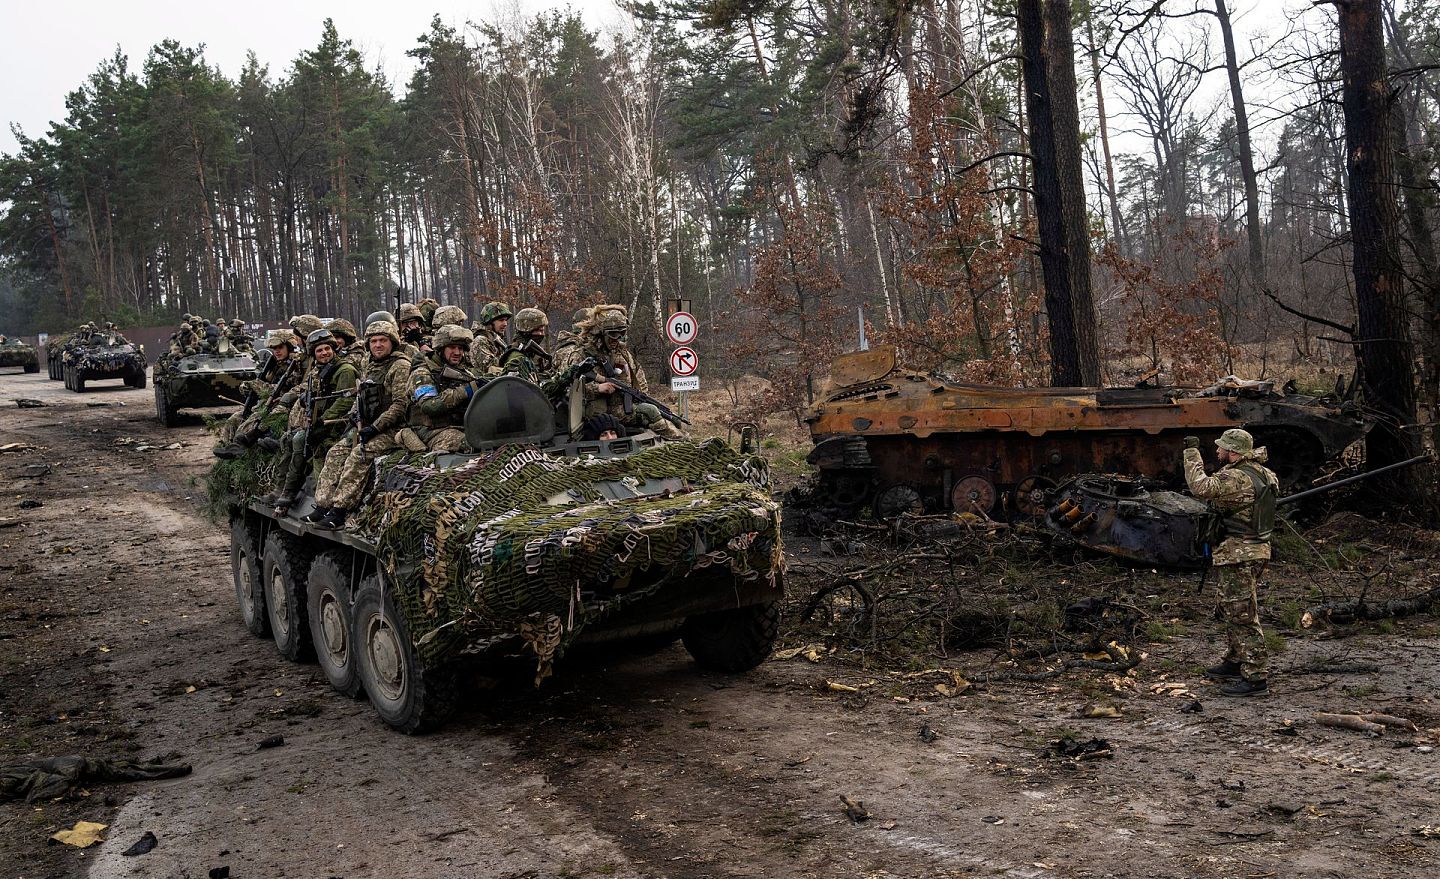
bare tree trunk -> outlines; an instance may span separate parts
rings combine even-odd
[[[1416,410],[1412,346],[1407,317],[1398,233],[1398,210],[1394,194],[1395,179],[1390,131],[1391,116],[1386,67],[1381,0],[1350,0],[1338,7],[1348,181],[1348,195],[1357,313],[1358,346],[1364,373],[1367,403],[1381,411],[1383,417],[1367,438],[1367,465],[1374,468],[1411,457],[1414,445],[1404,428],[1415,422]],[[1413,495],[1413,483],[1387,479],[1379,490],[1393,496],[1397,490]]]
[[[1246,217],[1249,267],[1251,279],[1257,290],[1265,286],[1265,270],[1260,222],[1258,186],[1253,157],[1247,108],[1244,99],[1237,56],[1230,17],[1225,0],[1215,0],[1215,10],[1223,39],[1230,94],[1236,126],[1239,160],[1246,201]]]
[[[1017,7],[1027,105],[1030,119],[1030,149],[1035,175],[1036,210],[1039,223],[1040,251],[1050,332],[1052,382],[1058,386],[1097,385],[1100,380],[1098,336],[1091,284],[1088,226],[1083,184],[1070,0],[1019,0]]]
[[[1404,197],[1404,218],[1415,270],[1413,274],[1421,319],[1421,363],[1420,388],[1422,392],[1422,402],[1430,409],[1432,423],[1440,409],[1440,261],[1437,257],[1434,236],[1429,217],[1435,206],[1434,194],[1411,150],[1407,114],[1402,104],[1396,100],[1393,107],[1391,134],[1395,142],[1395,156],[1398,178]]]
[[[1100,137],[1106,177],[1106,193],[1111,217],[1112,233],[1122,255],[1128,255],[1129,251],[1118,202],[1118,194],[1108,131],[1108,125],[1103,86],[1098,57],[1098,48],[1094,34],[1093,15],[1087,15],[1086,23],[1093,82],[1096,95]]]

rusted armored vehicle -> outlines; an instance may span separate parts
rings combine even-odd
[[[17,367],[26,373],[38,373],[38,358],[34,348],[20,339],[10,339],[0,334],[0,367]]]
[[[1226,381],[1204,390],[1169,387],[1089,388],[1014,388],[963,383],[898,366],[893,347],[840,355],[834,362],[830,391],[813,406],[806,418],[815,444],[807,460],[819,469],[818,502],[852,513],[868,507],[880,518],[921,510],[1033,515],[1044,513],[1046,493],[1071,476],[1094,472],[1131,474],[1158,480],[1161,486],[1181,486],[1180,463],[1184,436],[1199,435],[1205,448],[1227,428],[1243,427],[1270,449],[1271,461],[1285,488],[1301,485],[1368,431],[1370,425],[1355,402],[1275,392],[1269,383]]]
[[[258,375],[254,353],[235,349],[228,340],[221,338],[214,349],[178,357],[163,356],[153,367],[152,381],[154,389],[157,419],[168,428],[179,423],[179,410],[229,406],[242,403],[246,395],[241,386]]]
[[[491,379],[469,402],[465,420],[468,454],[392,454],[377,461],[373,484],[346,530],[329,530],[303,521],[314,505],[309,485],[302,501],[283,515],[254,497],[269,484],[273,462],[259,447],[215,465],[207,480],[212,502],[230,517],[232,575],[242,619],[252,633],[272,636],[281,654],[292,660],[316,658],[334,689],[353,697],[364,691],[381,720],[407,733],[440,726],[455,708],[461,669],[480,656],[520,656],[537,663],[536,684],[572,642],[679,638],[701,668],[733,674],[750,670],[768,657],[776,637],[783,576],[779,503],[770,498],[764,459],[735,452],[723,442],[663,442],[648,431],[612,440],[576,441],[557,426],[555,408],[538,387],[514,375]]]

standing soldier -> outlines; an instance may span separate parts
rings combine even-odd
[[[339,340],[328,329],[319,329],[309,335],[307,347],[312,365],[292,405],[300,412],[299,426],[288,431],[281,441],[281,452],[277,462],[277,490],[261,499],[263,503],[272,504],[279,515],[284,515],[295,502],[303,485],[308,463],[313,460],[322,460],[343,429],[345,416],[351,407],[357,379],[357,370],[354,364],[339,354]]]
[[[624,307],[619,305],[596,306],[586,324],[583,345],[570,349],[565,362],[556,366],[565,367],[582,358],[591,357],[601,365],[583,384],[584,418],[608,412],[628,427],[650,430],[661,436],[675,438],[684,436],[651,403],[637,402],[626,396],[610,378],[615,378],[644,394],[649,395],[648,384],[643,369],[637,364],[625,341],[628,328],[628,320]]]
[[[460,452],[465,440],[464,418],[470,399],[481,382],[470,371],[469,351],[474,335],[464,326],[446,325],[437,329],[433,338],[435,351],[421,360],[411,373],[410,384],[412,400],[409,417],[409,429],[424,445],[425,451]]]
[[[1222,466],[1214,475],[1206,476],[1198,438],[1191,436],[1185,438],[1184,473],[1192,496],[1212,503],[1223,515],[1224,538],[1210,560],[1217,569],[1219,598],[1215,614],[1224,628],[1228,648],[1224,661],[1206,671],[1207,676],[1225,681],[1220,690],[1226,696],[1249,696],[1267,692],[1265,638],[1258,616],[1258,583],[1271,556],[1270,542],[1279,485],[1277,476],[1264,465],[1267,450],[1254,448],[1252,435],[1241,429],[1229,429],[1216,441],[1217,458]]]
[[[515,333],[514,345],[508,347],[502,356],[499,365],[502,372],[515,375],[540,385],[549,377],[554,359],[544,348],[548,327],[548,316],[538,308],[529,307],[520,310],[513,318]]]
[[[505,338],[512,312],[506,302],[492,301],[482,309],[475,334],[475,340],[471,349],[471,358],[475,371],[481,375],[498,373],[499,362],[507,347]]]
[[[409,399],[410,361],[401,350],[398,329],[392,322],[371,323],[365,330],[369,357],[357,389],[356,409],[358,413],[357,429],[346,433],[329,451],[316,483],[316,509],[304,520],[328,528],[339,528],[344,525],[348,512],[356,506],[365,487],[373,459],[399,448],[395,433],[404,427]]]

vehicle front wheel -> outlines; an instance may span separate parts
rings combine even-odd
[[[269,635],[269,624],[265,608],[264,593],[257,550],[258,543],[253,528],[246,521],[243,515],[234,515],[231,520],[231,565],[237,601],[243,624],[254,636],[263,637]]]
[[[318,662],[335,690],[354,699],[362,692],[355,653],[351,648],[351,635],[353,628],[353,596],[351,588],[351,567],[337,553],[325,552],[316,557],[310,568],[307,585],[307,605],[310,633]]]
[[[770,655],[778,635],[779,619],[778,602],[761,604],[698,615],[687,618],[681,632],[682,641],[696,663],[703,669],[731,673],[743,672],[755,668]]]
[[[28,363],[24,365],[24,373],[38,373],[39,369],[38,361],[34,363]]]
[[[167,428],[176,426],[177,420],[176,413],[171,405],[163,385],[159,383],[154,383],[154,391],[157,419]]]
[[[411,638],[406,620],[395,604],[393,591],[384,588],[379,574],[373,574],[362,580],[353,608],[352,646],[356,654],[361,682],[375,711],[385,723],[406,734],[427,732],[440,726],[454,713],[458,696],[457,682],[453,667],[424,668]]]
[[[133,388],[140,389],[144,389],[147,384],[147,374],[143,371],[138,371],[125,378],[125,384]]]
[[[298,662],[313,658],[307,614],[306,584],[312,555],[302,540],[277,529],[267,537],[263,554],[262,577],[265,588],[265,604],[272,636],[279,652],[287,659]]]

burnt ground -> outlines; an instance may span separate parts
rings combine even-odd
[[[62,802],[0,804],[0,877],[200,877],[222,865],[235,877],[619,877],[1264,876],[1418,875],[1435,869],[1440,842],[1417,831],[1440,823],[1436,626],[1431,616],[1343,628],[1285,629],[1316,596],[1354,595],[1387,559],[1369,594],[1420,592],[1433,576],[1434,536],[1343,519],[1286,543],[1266,621],[1284,632],[1271,696],[1223,701],[1198,672],[1219,650],[1190,575],[1162,575],[1058,557],[1029,538],[970,534],[942,548],[898,544],[878,531],[791,539],[793,598],[782,655],[743,678],[698,673],[677,645],[650,655],[584,654],[535,691],[517,674],[470,690],[463,713],[440,733],[412,738],[392,733],[360,702],[333,695],[316,666],[290,664],[240,626],[231,595],[226,532],[199,511],[209,442],[199,421],[167,432],[153,420],[151,392],[98,388],[81,396],[39,376],[0,375],[0,447],[0,505],[0,764],[61,754],[182,759],[195,771],[179,780],[93,786]],[[1316,711],[1379,711],[1412,719],[1421,730],[1374,736],[1316,725]],[[1045,677],[1086,641],[1109,640],[1146,656],[1129,672],[1084,667]],[[1126,612],[1078,635],[1060,633],[1056,602],[1102,594]],[[798,618],[810,592],[847,570],[879,600],[872,618],[857,625],[853,592],[836,592],[807,624]],[[109,824],[104,844],[84,850],[46,843],[50,834],[83,819]],[[1063,736],[1106,739],[1114,756],[1090,760],[1055,757],[1050,744]],[[147,830],[160,839],[153,853],[129,858],[119,854]],[[869,820],[847,819],[840,797],[863,801]],[[1082,718],[1083,706],[1114,707],[1117,718]],[[46,408],[15,409],[14,397],[45,399]],[[258,751],[260,740],[279,734],[284,745]]]

